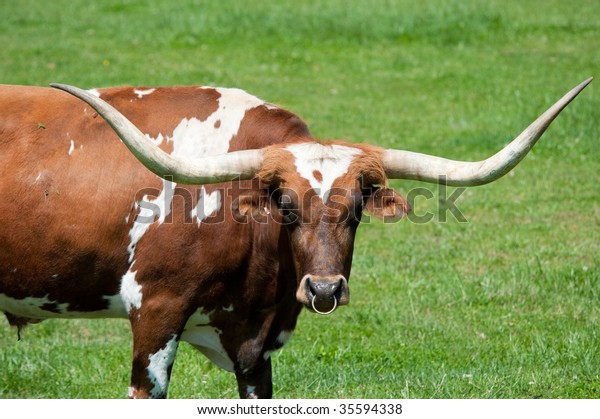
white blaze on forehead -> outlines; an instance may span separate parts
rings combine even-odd
[[[348,170],[355,156],[363,152],[358,148],[334,144],[332,145],[324,145],[317,143],[301,143],[284,147],[294,155],[296,168],[301,176],[309,181],[310,185],[325,203],[326,202],[333,184],[336,179],[344,175]]]
[[[174,335],[167,343],[164,348],[149,356],[149,365],[147,369],[148,377],[153,385],[154,386],[151,391],[151,396],[155,398],[157,397],[166,396],[169,382],[168,369],[171,367],[174,361],[178,345],[178,340],[176,335]]]
[[[146,90],[136,89],[133,90],[134,94],[136,94],[139,99],[140,99],[144,96],[148,95],[152,93],[156,90],[155,88],[151,88]]]

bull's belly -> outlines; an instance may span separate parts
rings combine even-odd
[[[102,299],[106,301],[106,309],[91,311],[72,310],[72,304],[53,301],[45,297],[28,297],[21,299],[16,299],[0,293],[0,311],[8,313],[18,317],[39,320],[54,318],[127,318],[127,313],[121,295],[103,296]]]

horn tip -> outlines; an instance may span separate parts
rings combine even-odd
[[[578,94],[582,91],[593,81],[593,77],[590,77],[580,83],[576,86],[563,97],[564,102],[564,106],[561,107],[561,109],[574,99]]]
[[[50,86],[57,89],[64,91],[68,93],[74,94],[78,89],[75,87],[70,85],[58,83],[50,83]]]

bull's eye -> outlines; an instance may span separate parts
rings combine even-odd
[[[285,194],[283,194],[279,196],[278,201],[278,205],[280,208],[284,208],[289,207],[290,204],[292,204],[292,200],[290,196]]]
[[[298,221],[299,217],[296,213],[297,208],[290,196],[286,194],[283,194],[278,197],[277,202],[278,206],[281,210],[282,220],[285,225],[294,224]]]

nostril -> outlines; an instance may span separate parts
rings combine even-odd
[[[309,294],[312,296],[316,296],[318,292],[317,288],[314,282],[309,278],[307,278],[307,281],[306,281]]]
[[[340,277],[335,285],[335,291],[339,290],[342,287],[343,283],[343,279]]]
[[[334,289],[335,296],[338,300],[340,299],[343,288],[343,280],[341,279],[340,278],[336,284],[335,291]]]

